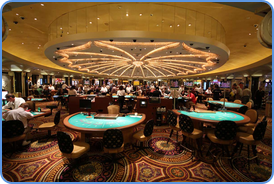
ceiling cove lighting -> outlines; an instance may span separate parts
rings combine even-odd
[[[185,75],[199,73],[207,70],[214,65],[219,56],[214,53],[201,51],[188,46],[184,43],[176,42],[130,42],[98,40],[92,42],[90,41],[82,45],[76,46],[70,48],[58,50],[55,51],[55,55],[62,56],[58,60],[59,62],[68,64],[67,67],[84,72],[116,77],[117,76],[127,77],[140,76],[147,78],[156,77],[154,78],[167,77],[183,76]],[[142,48],[143,45],[145,52],[142,57],[138,54],[130,53],[137,50],[133,49],[128,52],[122,47],[131,48]],[[100,50],[107,49],[110,51],[105,50],[106,54],[86,51],[91,48],[91,44]],[[179,48],[185,50],[184,54],[174,51],[175,54],[169,54],[171,49]],[[158,56],[154,57],[157,52]]]

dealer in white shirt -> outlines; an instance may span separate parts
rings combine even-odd
[[[6,120],[4,121],[18,120],[22,122],[23,124],[25,129],[24,133],[26,134],[26,137],[23,143],[23,146],[31,143],[31,141],[27,141],[28,139],[29,134],[31,130],[31,129],[28,125],[28,120],[33,118],[33,114],[29,112],[27,112],[28,108],[29,105],[26,103],[21,103],[17,109],[15,109],[8,111],[2,115],[2,118]]]
[[[17,97],[16,97],[12,94],[8,94],[4,97],[6,97],[6,99],[8,102],[6,105],[2,106],[2,109],[11,109],[9,108],[14,109],[18,109],[21,104],[26,102],[25,101],[23,98]]]

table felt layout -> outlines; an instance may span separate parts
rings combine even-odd
[[[46,99],[40,98],[35,98],[31,99],[31,101],[44,101]]]
[[[236,107],[234,108],[239,107],[239,108],[245,105],[235,103],[227,102],[225,102],[225,107]],[[223,105],[224,102],[222,101],[208,101],[208,103],[217,103]]]
[[[133,95],[134,96],[128,95],[126,95],[125,98],[137,98],[137,96]],[[116,95],[112,96],[112,98],[118,98],[117,94],[116,96],[114,96]]]
[[[31,112],[31,114],[35,115],[33,116],[41,114],[45,114],[45,112]],[[2,112],[7,112],[7,110],[2,110]],[[2,121],[6,121],[3,119],[2,117]]]
[[[73,116],[67,121],[72,125],[78,127],[84,128],[101,129],[117,128],[129,125],[135,123],[140,120],[141,120],[142,116],[128,115],[124,117],[117,117],[117,119],[94,119],[94,116],[92,115],[91,114],[92,118],[86,118],[87,115],[82,114],[78,114]]]
[[[216,111],[216,113],[206,113],[198,112],[200,113],[195,112],[179,111],[178,112],[180,113],[188,116],[191,117],[203,119],[209,120],[220,121],[228,120],[231,121],[240,121],[244,119],[244,117],[238,114],[230,112],[226,112]]]
[[[178,97],[177,99],[181,100],[182,99],[188,100],[190,98],[186,97]],[[173,97],[165,96],[163,97],[166,98],[173,99]]]

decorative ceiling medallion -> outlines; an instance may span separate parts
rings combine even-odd
[[[210,52],[201,51],[190,47],[184,43],[176,42],[132,42],[98,41],[92,42],[90,41],[85,44],[79,46],[75,46],[67,49],[58,50],[54,53],[62,57],[59,61],[68,64],[68,67],[76,69],[83,72],[94,73],[100,75],[128,77],[140,77],[147,78],[172,77],[198,73],[201,71],[206,71],[208,66],[213,66],[218,58],[218,55]],[[172,49],[179,48],[177,47],[182,47],[182,52],[176,54],[172,53]],[[96,48],[100,49],[100,52],[90,52],[92,43]],[[105,49],[111,50],[113,54],[105,54],[103,53]],[[146,51],[141,53],[136,53],[137,50]]]

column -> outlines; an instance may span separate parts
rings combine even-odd
[[[11,80],[12,84],[11,87],[12,85],[11,90],[11,91],[8,92],[11,93],[15,93],[15,76],[14,72],[8,72],[8,75],[11,76],[12,82]]]

